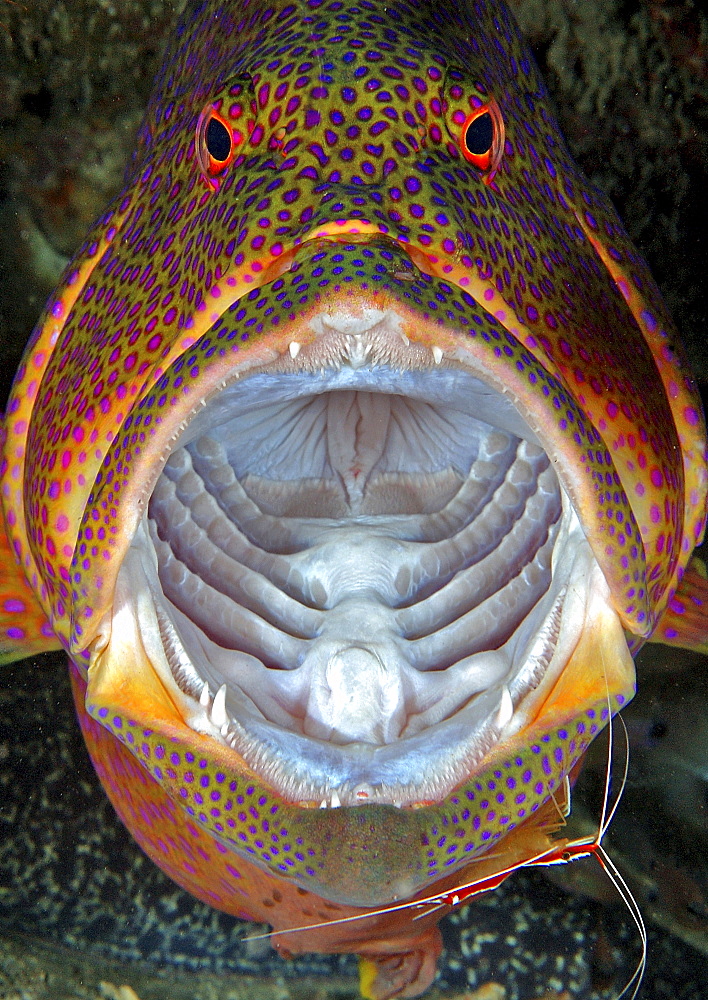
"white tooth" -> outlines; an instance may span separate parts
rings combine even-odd
[[[406,346],[409,346],[410,342],[409,338],[402,332],[404,331],[399,331],[400,333],[401,338],[403,342]]]
[[[225,707],[225,702],[227,687],[224,683],[215,695],[211,711],[211,720],[219,729],[228,722],[228,718]]]
[[[222,738],[226,739],[229,733],[229,723],[227,722],[221,727],[220,732]]]
[[[338,794],[336,790],[332,790],[331,797],[331,808],[337,808],[341,806],[341,802]]]
[[[325,809],[327,808],[327,804],[326,800],[322,800],[319,807],[321,809]]]
[[[199,700],[202,707],[207,708],[210,702],[209,688],[207,683],[205,682],[202,689]]]
[[[291,341],[289,345],[289,351],[290,355],[293,360],[297,357],[299,353],[301,348],[301,344],[295,341]]]
[[[438,346],[436,345],[432,347],[432,352],[434,360],[436,364],[440,364],[443,358],[443,350]]]
[[[501,698],[496,721],[500,729],[506,726],[513,716],[513,704],[508,687],[504,686],[502,690]]]

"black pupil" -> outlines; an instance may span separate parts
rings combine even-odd
[[[212,158],[217,161],[223,161],[227,160],[231,152],[231,136],[229,131],[219,119],[212,117],[207,126],[205,136],[206,146],[209,153]]]
[[[493,124],[491,116],[487,111],[472,121],[467,127],[464,138],[466,148],[471,154],[478,155],[482,155],[488,152],[492,146],[493,138]]]

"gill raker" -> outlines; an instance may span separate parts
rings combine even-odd
[[[31,338],[7,407],[2,484],[8,555],[2,562],[4,659],[62,646],[69,654],[78,715],[96,769],[121,818],[144,849],[175,881],[217,908],[288,928],[445,890],[485,855],[502,868],[538,855],[549,845],[544,806],[605,722],[635,691],[632,651],[652,635],[698,646],[705,640],[704,577],[688,563],[703,530],[706,487],[705,431],[700,403],[657,288],[608,201],[572,164],[529,50],[504,3],[346,0],[203,0],[189,4],[168,47],[121,193],[92,228]],[[354,951],[367,958],[369,997],[415,996],[431,982],[440,945],[436,916],[417,922],[399,914],[276,939],[281,951]]]

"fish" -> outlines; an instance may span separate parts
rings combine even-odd
[[[706,431],[700,400],[660,292],[605,195],[582,175],[568,153],[535,63],[508,6],[495,2],[292,0],[191,0],[168,46],[120,193],[92,227],[30,338],[3,420],[0,658],[6,661],[62,647],[68,654],[77,715],[96,772],[122,821],[145,852],[178,884],[215,908],[274,927],[273,944],[285,957],[309,950],[360,955],[362,995],[377,999],[420,995],[431,983],[441,946],[438,908],[420,918],[398,902],[447,897],[457,887],[557,854],[558,805],[588,746],[635,692],[634,653],[649,639],[700,649],[706,645],[706,575],[691,554],[703,535],[707,486]]]

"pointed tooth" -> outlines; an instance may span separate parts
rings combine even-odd
[[[325,799],[323,799],[319,807],[321,809],[326,809],[327,807],[327,803]]]
[[[226,684],[222,684],[215,696],[211,710],[211,720],[215,726],[219,729],[228,722],[228,718],[225,707],[225,701],[227,689]]]
[[[205,681],[199,698],[200,704],[203,708],[208,708],[210,701],[209,689],[208,685]]]
[[[341,802],[338,794],[336,790],[332,790],[331,795],[331,808],[337,808],[341,806]]]
[[[501,728],[507,725],[513,716],[513,704],[508,686],[505,685],[502,690],[500,703],[497,716],[497,725]]]
[[[220,734],[225,740],[228,735],[230,730],[229,723],[227,722],[221,726]]]
[[[293,360],[297,357],[299,353],[301,348],[301,344],[295,341],[289,342],[289,351],[290,355]]]
[[[431,348],[435,364],[440,364],[443,358],[443,351],[437,344]]]

